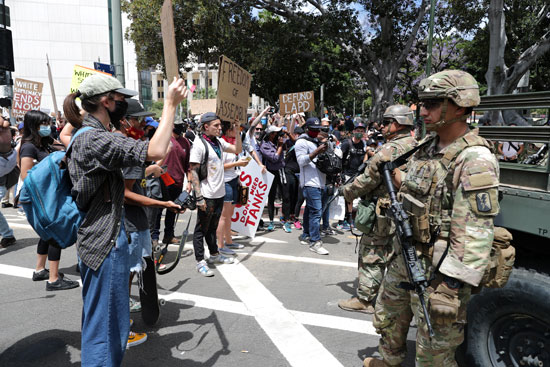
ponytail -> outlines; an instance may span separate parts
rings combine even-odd
[[[76,104],[75,99],[81,96],[80,90],[75,93],[72,93],[67,96],[64,101],[63,105],[63,109],[65,117],[74,128],[77,129],[81,127],[83,119],[80,113],[80,108]]]

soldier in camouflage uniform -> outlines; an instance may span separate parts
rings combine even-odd
[[[478,135],[478,129],[470,130],[466,122],[467,116],[480,101],[477,81],[469,74],[463,71],[449,70],[437,73],[420,82],[419,97],[422,103],[421,112],[428,131],[433,131],[437,134],[418,150],[410,160],[406,176],[396,174],[395,181],[400,187],[399,197],[409,215],[413,232],[413,242],[428,279],[433,279],[424,295],[435,334],[430,339],[417,293],[399,287],[399,283],[408,281],[407,272],[397,242],[393,242],[396,254],[391,260],[378,297],[373,325],[381,335],[379,349],[384,361],[372,358],[365,358],[364,367],[381,367],[398,365],[403,361],[406,351],[406,339],[410,315],[414,314],[418,326],[416,348],[416,366],[457,366],[454,356],[457,347],[462,343],[466,319],[466,311],[472,288],[479,285],[489,260],[493,239],[493,219],[499,211],[498,198],[498,163],[491,151],[489,143]]]
[[[386,265],[393,253],[390,239],[396,230],[391,221],[384,213],[385,209],[389,204],[389,197],[378,170],[378,164],[383,161],[393,160],[416,146],[416,140],[410,135],[414,124],[413,113],[408,106],[394,105],[387,108],[383,116],[382,131],[388,142],[381,147],[370,159],[364,173],[355,179],[353,183],[346,185],[342,190],[347,202],[351,202],[356,198],[364,195],[371,199],[378,198],[376,210],[377,216],[371,232],[363,235],[361,239],[358,257],[358,271],[359,269],[357,296],[347,300],[343,300],[338,303],[339,307],[345,310],[369,313],[374,313],[374,302],[384,275]]]

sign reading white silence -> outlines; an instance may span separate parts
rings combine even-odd
[[[248,205],[244,206],[236,205],[232,218],[231,229],[244,235],[254,238],[265,206],[268,200],[268,195],[275,176],[269,172],[262,174],[260,166],[252,159],[248,165],[242,168],[239,176],[240,184],[249,187]]]

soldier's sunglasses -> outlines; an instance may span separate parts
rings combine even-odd
[[[424,100],[420,102],[420,105],[426,109],[427,110],[431,110],[439,107],[443,101],[444,100],[438,99],[430,99],[428,100]]]
[[[380,122],[381,127],[389,125],[393,122],[393,119],[385,119],[383,120],[382,120],[381,124]]]

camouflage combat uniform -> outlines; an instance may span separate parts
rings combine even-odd
[[[413,312],[418,326],[416,349],[416,366],[456,366],[454,355],[457,347],[462,343],[466,318],[466,309],[471,293],[471,288],[479,285],[487,265],[493,240],[493,218],[498,212],[498,163],[490,148],[490,144],[479,135],[477,130],[471,130],[448,146],[438,151],[438,137],[416,152],[408,164],[408,172],[400,188],[399,197],[411,218],[417,253],[429,280],[448,245],[448,252],[441,262],[439,269],[424,296],[427,304],[430,295],[442,280],[442,274],[464,282],[458,293],[460,305],[456,322],[449,326],[433,325],[435,336],[430,339],[417,293],[398,287],[399,283],[408,281],[407,271],[397,241],[393,243],[396,253],[389,266],[381,287],[375,310],[374,326],[381,335],[379,350],[385,361],[393,366],[403,361],[406,350],[406,338],[410,318]],[[438,233],[435,244],[430,246],[431,237]]]
[[[416,146],[417,142],[411,135],[409,130],[398,131],[392,140],[383,145],[369,161],[364,173],[357,177],[354,182],[344,187],[344,196],[347,202],[352,202],[355,198],[365,195],[369,198],[378,197],[377,216],[371,233],[362,236],[358,256],[359,279],[357,293],[358,298],[370,303],[376,296],[383,278],[387,263],[393,254],[391,239],[395,229],[390,219],[384,215],[384,208],[389,202],[389,197],[378,169],[378,164],[384,161],[393,160]]]

